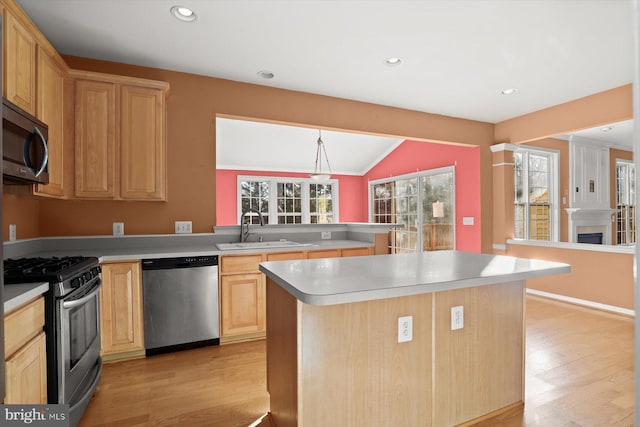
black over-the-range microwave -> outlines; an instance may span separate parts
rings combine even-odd
[[[2,120],[3,142],[3,183],[8,184],[15,184],[38,183],[45,184],[49,183],[48,166],[48,148],[47,144],[48,134],[48,126],[44,123],[26,112],[3,97]]]

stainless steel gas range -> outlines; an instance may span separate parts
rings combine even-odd
[[[4,261],[4,280],[7,287],[14,283],[49,282],[51,288],[45,295],[45,328],[47,348],[47,366],[48,404],[69,404],[71,425],[75,426],[80,420],[99,381],[102,368],[102,361],[100,356],[101,340],[100,336],[99,291],[102,284],[98,258],[75,256],[65,257],[8,259]]]

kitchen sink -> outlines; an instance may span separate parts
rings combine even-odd
[[[272,248],[295,247],[312,246],[312,243],[300,243],[292,241],[284,240],[277,241],[251,242],[223,243],[215,244],[219,250],[231,250],[254,249],[267,249]]]

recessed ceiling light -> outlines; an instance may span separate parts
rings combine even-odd
[[[518,89],[516,88],[510,88],[501,91],[501,94],[506,95],[511,95],[518,91]]]
[[[613,126],[608,126],[601,128],[601,131],[604,132],[608,132],[612,130],[613,128]]]
[[[402,63],[402,59],[399,57],[388,57],[385,62],[389,65],[391,65],[396,66],[401,64]]]
[[[171,7],[170,11],[173,16],[182,21],[189,22],[195,21],[196,15],[191,9],[181,6],[176,6]]]
[[[274,78],[274,73],[270,71],[266,70],[262,70],[257,73],[257,75],[260,77],[264,79],[270,79]]]

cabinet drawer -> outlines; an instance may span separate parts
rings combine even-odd
[[[308,258],[310,259],[323,258],[336,258],[341,256],[340,254],[340,250],[338,249],[330,249],[326,250],[308,251]]]
[[[266,260],[269,261],[296,260],[301,259],[305,259],[305,255],[304,252],[286,252],[282,253],[266,253]]]
[[[42,332],[44,323],[44,305],[43,298],[41,297],[10,313],[5,316],[5,359],[12,355],[31,339]]]
[[[358,256],[362,256],[371,255],[372,253],[372,248],[366,247],[362,248],[356,248],[342,249],[342,257]]]
[[[262,259],[262,254],[252,254],[250,255],[226,255],[221,257],[220,266],[220,272],[224,274],[227,273],[238,273],[245,272],[260,271],[258,266]]]

